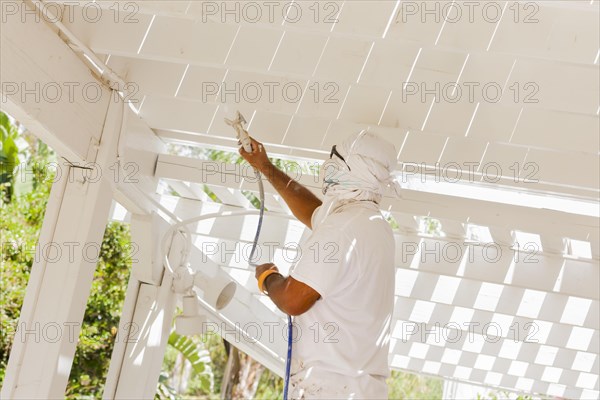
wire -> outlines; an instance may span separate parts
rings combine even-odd
[[[255,250],[256,249],[260,233],[264,214],[265,202],[264,186],[262,181],[260,172],[255,169],[255,174],[257,178],[259,186],[260,207],[259,220],[254,240],[249,259],[250,265],[253,265],[253,258]],[[292,350],[292,341],[293,331],[292,318],[289,314],[287,317],[288,325],[288,344],[286,362],[284,381],[284,385],[283,400],[288,400],[288,392],[291,368]]]
[[[264,186],[262,180],[260,172],[255,169],[255,174],[257,178],[259,187],[260,208],[259,219],[255,236],[249,259],[249,264],[255,266],[253,263],[253,257],[258,241],[261,229],[264,214],[265,202]],[[283,400],[288,400],[288,392],[291,368],[292,350],[292,342],[293,330],[292,319],[290,315],[287,316],[288,326],[288,342],[286,362],[284,381],[284,385]]]
[[[290,374],[292,354],[292,338],[293,332],[292,317],[288,314],[288,347],[287,351],[286,364],[284,382],[284,387],[283,400],[287,400],[288,396],[288,390],[289,386]]]
[[[258,170],[255,170],[255,175],[257,179],[259,187],[260,210],[259,213],[259,220],[253,244],[249,258],[249,265],[255,266],[253,257],[256,249],[261,230],[264,213],[265,205],[265,201],[264,186],[262,181],[261,174]]]

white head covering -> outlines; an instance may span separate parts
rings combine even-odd
[[[364,200],[379,203],[388,186],[392,187],[398,196],[400,193],[400,186],[394,179],[392,172],[397,165],[396,150],[393,144],[366,130],[362,131],[347,138],[341,144],[336,146],[336,151],[344,158],[345,162],[335,154],[322,165],[321,172],[323,184],[323,191],[325,198],[317,217],[319,221],[341,206],[350,202]]]

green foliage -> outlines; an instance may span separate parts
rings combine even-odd
[[[155,399],[219,399],[220,388],[227,357],[220,336],[211,333],[206,335],[189,337],[181,336],[172,331],[163,363],[161,377],[157,391]],[[183,374],[183,364],[177,362],[182,357],[192,365],[192,370],[188,378],[186,389],[180,392],[171,383]]]
[[[424,233],[435,236],[441,236],[442,234],[442,227],[440,221],[436,219],[427,216],[421,218],[421,223]]]
[[[389,399],[402,400],[425,400],[442,399],[443,393],[443,382],[442,380],[400,371],[393,370],[390,377],[387,381],[389,390]]]
[[[497,392],[491,391],[484,395],[480,393],[477,394],[477,400],[503,400],[507,399],[522,400],[531,400],[534,398],[529,395],[519,395],[515,397],[514,394],[511,398],[511,394],[507,391],[501,391]]]
[[[19,151],[15,142],[18,136],[18,130],[10,121],[7,115],[0,110],[0,195],[2,198],[1,202],[10,202],[14,189],[14,170],[19,163],[18,155]]]
[[[212,393],[214,388],[214,376],[210,364],[210,355],[204,344],[198,337],[192,337],[182,336],[172,330],[168,340],[169,345],[166,350],[163,362],[163,370],[160,375],[157,390],[155,396],[155,400],[169,399],[173,400],[186,398],[203,399]],[[187,388],[180,394],[176,386],[177,382],[187,381]],[[189,377],[186,377],[186,370],[188,366],[191,369]]]
[[[390,225],[390,226],[393,230],[397,230],[400,227],[398,223],[394,217],[391,212],[385,212],[381,211],[383,215]]]
[[[214,372],[214,389],[212,393],[213,397],[219,397],[227,359],[227,354],[223,343],[223,339],[217,334],[213,333],[205,334],[201,338],[210,354],[211,363],[211,367]]]
[[[163,399],[174,400],[181,398],[175,389],[169,385],[169,376],[167,372],[161,371],[159,378],[157,389],[157,393],[155,395],[155,400]]]
[[[168,344],[178,351],[191,365],[195,377],[199,380],[200,384],[199,388],[202,392],[209,393],[213,392],[214,380],[214,376],[210,367],[210,355],[209,351],[205,349],[203,344],[190,337],[179,335],[173,330],[170,335],[168,340]]]
[[[265,369],[260,378],[256,394],[256,399],[278,399],[283,397],[284,384],[284,380],[270,370]]]

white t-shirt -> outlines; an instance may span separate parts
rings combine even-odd
[[[394,300],[395,271],[394,264],[394,240],[392,230],[375,203],[359,201],[344,205],[328,216],[320,223],[316,219],[319,208],[313,213],[312,220],[313,233],[301,247],[302,255],[300,259],[291,269],[290,276],[308,285],[322,296],[307,312],[294,318],[295,329],[289,394],[290,398],[300,398],[387,399],[388,392],[385,378],[389,376],[388,358],[390,329]]]

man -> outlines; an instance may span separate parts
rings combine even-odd
[[[386,186],[393,184],[391,172],[396,167],[396,152],[393,145],[365,130],[332,147],[330,158],[322,165],[320,173],[323,179],[323,202],[304,186],[290,178],[271,163],[262,144],[254,140],[252,154],[240,149],[240,154],[265,176],[283,198],[295,216],[313,232],[301,248],[301,258],[292,268],[288,277],[282,277],[274,264],[264,264],[256,267],[256,276],[262,289],[283,312],[293,316],[296,333],[294,338],[289,398],[356,399],[387,399],[387,386],[384,379],[389,376],[388,358],[390,329],[394,298],[394,263],[395,243],[391,228],[379,211],[379,204]]]

